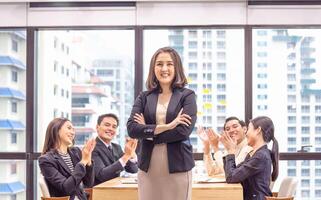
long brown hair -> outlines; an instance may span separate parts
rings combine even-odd
[[[173,62],[175,69],[175,76],[171,86],[172,89],[177,88],[182,88],[187,84],[187,80],[185,75],[184,72],[181,59],[179,55],[173,48],[169,47],[165,47],[158,49],[151,58],[149,70],[148,77],[146,81],[146,88],[150,91],[154,90],[156,89],[161,90],[159,83],[159,82],[156,77],[154,69],[155,67],[156,60],[159,54],[162,53],[169,53],[173,61]]]
[[[64,118],[54,118],[49,124],[47,128],[46,133],[44,144],[42,152],[42,155],[52,150],[55,150],[59,145],[59,131],[61,128],[65,123],[65,122],[69,121],[68,119]]]
[[[269,117],[263,116],[259,116],[261,117],[257,117],[251,120],[250,121],[255,129],[261,127],[262,134],[264,142],[269,143],[272,139],[273,143],[271,154],[273,168],[272,175],[272,181],[274,181],[277,179],[279,172],[279,147],[278,142],[274,136],[274,125],[272,121]]]

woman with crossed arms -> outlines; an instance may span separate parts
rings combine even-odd
[[[195,166],[192,151],[193,149],[189,137],[195,125],[197,109],[195,93],[191,90],[184,87],[187,83],[181,60],[177,52],[168,46],[157,50],[151,59],[148,77],[146,83],[147,91],[140,93],[135,102],[127,126],[129,136],[133,138],[137,138],[141,140],[141,147],[138,156],[138,191],[140,200],[191,200],[192,176],[191,169]]]

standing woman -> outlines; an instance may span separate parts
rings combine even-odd
[[[251,120],[248,127],[247,135],[248,145],[252,147],[253,151],[249,153],[243,162],[236,166],[235,161],[236,142],[232,140],[228,134],[224,134],[221,140],[228,152],[228,155],[223,158],[226,181],[229,183],[236,183],[241,182],[243,187],[243,192],[244,200],[265,200],[265,196],[271,196],[272,194],[269,187],[271,178],[271,168],[273,165],[272,177],[272,181],[276,180],[278,176],[279,166],[279,156],[278,143],[274,136],[274,125],[271,119],[265,116],[257,117]],[[272,151],[268,150],[267,144],[272,140],[273,142]]]
[[[93,164],[91,158],[91,154],[95,146],[95,140],[93,139],[89,140],[85,145],[82,150],[76,147],[72,147],[75,135],[74,129],[72,124],[68,119],[62,118],[56,118],[50,122],[47,128],[43,150],[39,160],[39,165],[42,175],[43,175],[48,186],[49,192],[52,197],[70,196],[70,200],[87,200],[87,196],[83,189],[85,187],[83,186],[90,187],[94,184],[94,177]]]
[[[187,84],[181,60],[177,52],[168,46],[157,50],[151,59],[148,77],[146,83],[147,91],[142,92],[137,98],[133,106],[130,118],[127,123],[128,132],[130,137],[140,139],[141,143],[138,161],[139,170],[138,173],[138,188],[140,200],[166,200],[170,199],[181,200],[191,200],[192,176],[191,169],[195,166],[192,153],[193,149],[189,137],[195,125],[197,109],[195,93],[191,90],[183,87]]]

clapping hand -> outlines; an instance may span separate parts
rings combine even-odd
[[[215,132],[212,128],[208,128],[210,129],[207,129],[206,133],[210,144],[213,148],[215,152],[218,151],[219,147],[218,148],[219,144],[219,140],[221,136],[219,134],[215,133]]]
[[[131,137],[126,137],[126,144],[125,145],[129,142],[130,142],[134,141],[135,145],[134,147],[135,147],[133,151],[132,150],[131,159],[136,159],[137,161],[136,149],[138,144],[138,140],[130,138]]]
[[[228,133],[224,132],[221,137],[220,140],[229,154],[235,154],[236,152],[237,142],[236,140],[231,138]]]
[[[204,154],[209,154],[210,152],[210,144],[209,139],[207,135],[207,134],[202,126],[198,126],[197,130],[197,134],[202,141],[203,143],[204,148],[203,151],[204,149]]]
[[[130,139],[132,138],[128,139],[127,140],[125,145],[124,154],[122,158],[125,163],[131,158],[133,158],[137,157],[135,152],[138,142],[138,140],[136,139]]]
[[[198,126],[197,129],[197,134],[204,144],[205,143],[209,143],[209,139],[203,127],[202,126]]]
[[[95,148],[96,142],[94,138],[90,139],[89,139],[84,146],[82,150],[82,158],[80,162],[81,162],[85,165],[86,165],[90,166],[91,164],[91,158],[93,149]]]

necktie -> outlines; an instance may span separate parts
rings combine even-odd
[[[113,154],[112,148],[110,144],[108,147],[108,150]]]
[[[112,161],[115,161],[115,157],[113,152],[111,144],[110,146],[109,144],[108,149],[109,151],[112,156]]]

